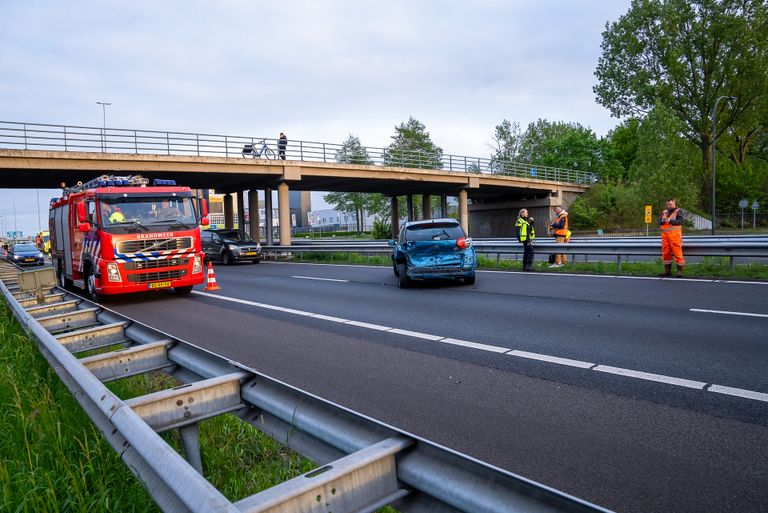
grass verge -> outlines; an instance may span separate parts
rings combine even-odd
[[[752,280],[768,280],[768,264],[758,263],[738,264],[731,271],[728,257],[704,257],[701,262],[688,264],[685,269],[685,276],[693,278],[739,279]],[[546,262],[535,263],[535,270],[539,272],[595,274],[638,276],[656,276],[664,271],[660,258],[654,262],[623,262],[621,272],[617,271],[616,262],[574,262],[571,258],[568,264],[560,268],[549,268]],[[292,261],[311,263],[316,262],[340,264],[392,266],[390,255],[367,255],[356,253],[299,253],[294,250]],[[522,260],[498,260],[480,255],[478,261],[478,269],[522,271]]]

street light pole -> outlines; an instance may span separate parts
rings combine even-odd
[[[106,107],[111,105],[111,102],[105,102],[97,101],[96,103],[102,105],[103,115],[103,119],[102,142],[102,151],[105,152],[106,150]]]
[[[712,180],[711,203],[711,215],[712,219],[711,234],[715,236],[716,216],[716,122],[717,106],[721,99],[726,99],[729,101],[735,99],[735,97],[725,95],[717,98],[712,112]]]

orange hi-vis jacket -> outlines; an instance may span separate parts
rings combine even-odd
[[[568,223],[568,217],[566,212],[562,211],[558,216],[553,225],[557,225],[559,226],[562,222],[562,226],[555,229],[553,235],[561,237],[566,237],[569,230]]]

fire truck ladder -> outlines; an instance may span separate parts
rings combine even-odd
[[[429,442],[329,402],[133,320],[55,286],[52,268],[23,272],[6,262],[0,262],[0,291],[24,329],[37,340],[37,346],[88,415],[164,512],[269,512],[336,513],[371,512],[389,503],[404,512],[603,512],[607,510]],[[238,501],[230,501],[204,478],[197,430],[199,421],[221,414],[233,414],[320,465],[315,470]],[[127,400],[119,399],[103,383],[161,369],[182,382],[179,386]],[[165,443],[158,433],[178,428],[186,459]],[[102,350],[94,356],[78,358],[84,351]]]

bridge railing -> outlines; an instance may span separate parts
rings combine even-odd
[[[134,154],[216,157],[253,157],[254,153],[243,155],[243,148],[249,144],[262,159],[281,158],[279,141],[275,138],[115,128],[109,128],[0,121],[0,148],[32,150],[95,152]],[[477,174],[505,176],[588,185],[596,183],[598,178],[595,173],[578,170],[468,156],[427,152],[420,150],[391,150],[387,148],[364,147],[358,152],[349,154],[341,144],[298,140],[289,140],[284,149],[285,160],[431,169]],[[260,152],[264,144],[268,151]]]

